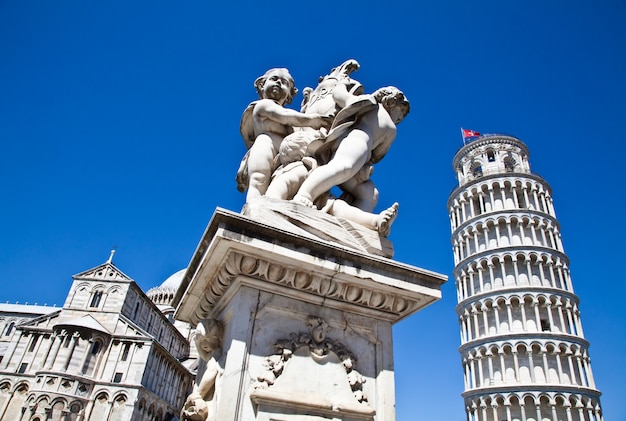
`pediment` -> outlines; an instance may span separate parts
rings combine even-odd
[[[73,279],[78,280],[86,280],[109,281],[119,282],[122,281],[130,282],[133,280],[121,271],[112,263],[107,262],[94,268],[88,270],[80,273],[73,276]]]

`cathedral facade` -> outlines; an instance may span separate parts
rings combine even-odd
[[[72,285],[62,308],[4,304],[0,307],[0,420],[23,421],[68,420],[154,420],[161,421],[177,419],[179,411],[193,384],[193,374],[189,367],[189,339],[185,334],[189,332],[175,328],[165,299],[157,287],[152,293],[162,301],[156,305],[139,287],[135,282],[117,268],[110,259],[106,263],[74,276]]]

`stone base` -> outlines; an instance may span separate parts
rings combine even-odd
[[[175,300],[178,306],[175,318],[195,324],[202,319],[212,318],[220,320],[224,327],[222,354],[216,356],[220,369],[208,420],[310,421],[315,420],[395,420],[392,336],[392,324],[440,298],[440,288],[446,277],[386,259],[270,227],[238,214],[217,209],[192,259]]]

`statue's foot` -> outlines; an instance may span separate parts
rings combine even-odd
[[[297,203],[301,204],[310,208],[315,208],[315,207],[312,201],[300,195],[296,195],[292,200]]]
[[[396,202],[390,207],[379,214],[377,224],[377,229],[380,235],[386,237],[390,234],[391,226],[397,217],[399,204]]]

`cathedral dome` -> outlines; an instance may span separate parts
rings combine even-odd
[[[186,268],[176,272],[166,279],[160,286],[149,289],[146,294],[152,302],[161,308],[162,307],[170,307],[174,297],[181,283],[186,270]]]

